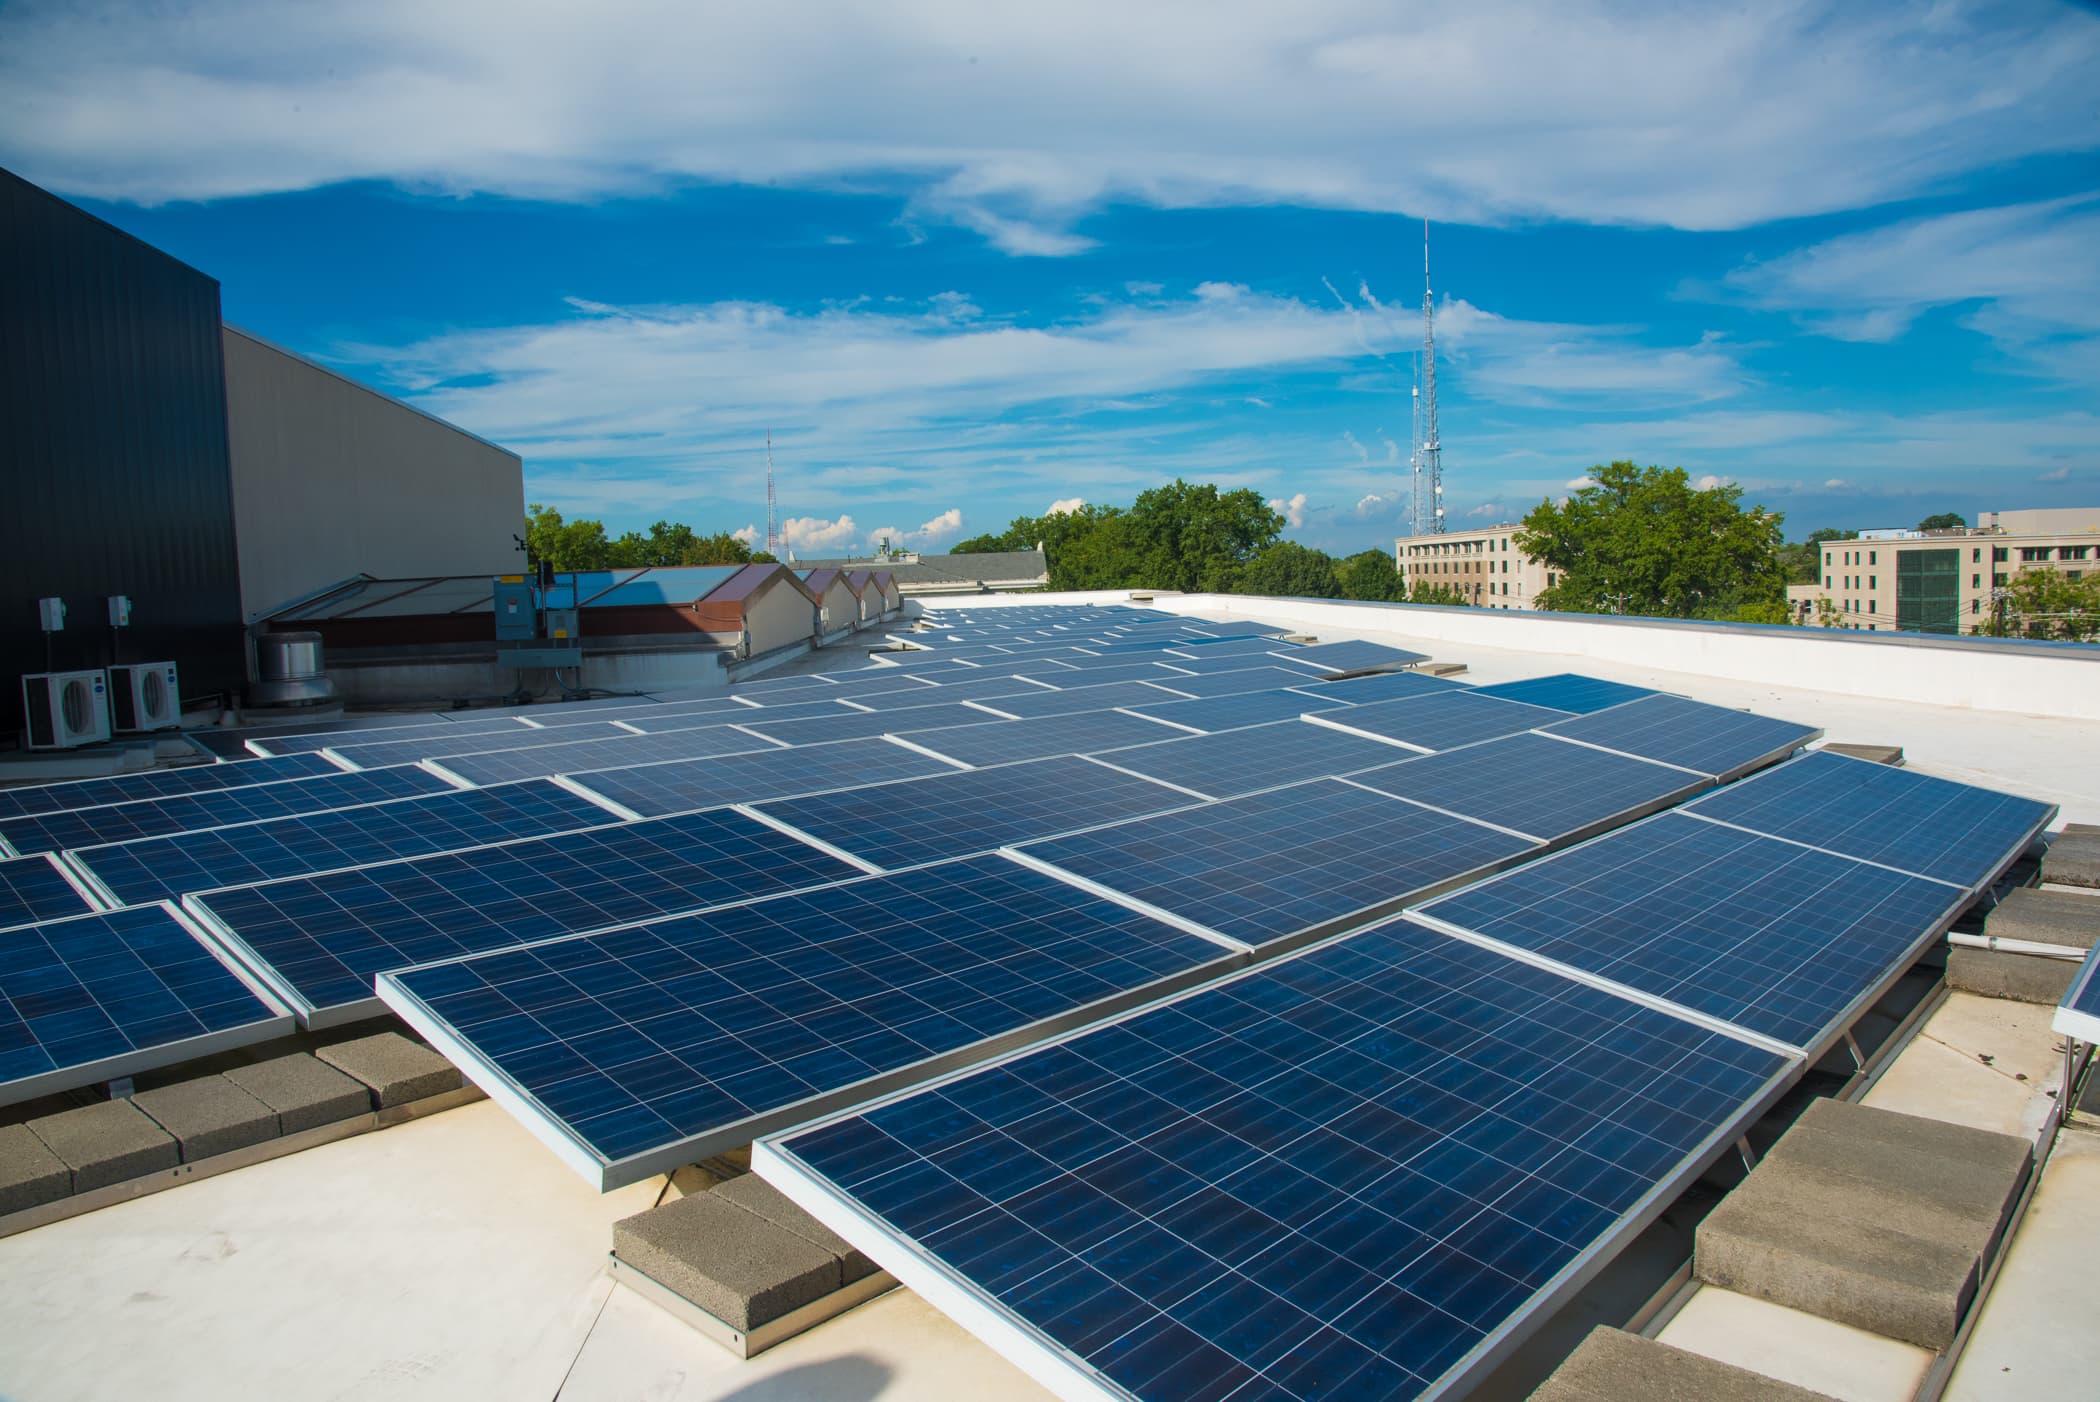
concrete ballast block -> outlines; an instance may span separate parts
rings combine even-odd
[[[370,1088],[376,1107],[383,1109],[460,1089],[463,1083],[460,1072],[437,1053],[396,1033],[386,1033],[324,1047],[316,1052],[317,1057]]]
[[[277,1113],[280,1134],[288,1135],[370,1113],[373,1107],[368,1087],[304,1052],[226,1071],[224,1078]]]
[[[2067,832],[2051,842],[2042,860],[2041,879],[2046,883],[2086,887],[2100,887],[2100,834]]]
[[[739,1331],[747,1332],[840,1289],[843,1281],[838,1259],[831,1252],[711,1192],[682,1199],[614,1223],[614,1251],[621,1260]]]
[[[129,1101],[120,1099],[83,1107],[28,1121],[28,1127],[72,1171],[74,1192],[81,1193],[177,1167],[182,1159],[177,1141]]]
[[[872,1260],[756,1174],[747,1174],[721,1182],[713,1191],[716,1195],[794,1234],[831,1253],[839,1262],[843,1284],[850,1284],[874,1273],[878,1268]]]
[[[265,1142],[279,1136],[279,1117],[274,1110],[226,1078],[212,1075],[137,1094],[131,1102],[176,1139],[184,1162],[192,1162]]]
[[[0,1127],[0,1215],[10,1214],[69,1196],[73,1192],[71,1171],[40,1138],[22,1124]]]
[[[1532,1402],[1675,1402],[1695,1398],[1703,1402],[1833,1402],[1822,1394],[1660,1342],[1601,1325],[1594,1329],[1546,1382],[1531,1394]]]
[[[1831,742],[1822,747],[1825,751],[1886,765],[1901,766],[1905,759],[1903,748],[1898,745],[1846,742]]]
[[[1994,937],[2054,945],[2082,953],[2100,940],[2100,894],[2017,888],[1986,917],[1984,933]],[[2059,1003],[2078,967],[2077,961],[1955,945],[1950,950],[1946,980],[1951,988],[1984,996],[2048,1005]]]

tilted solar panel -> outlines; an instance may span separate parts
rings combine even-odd
[[[96,907],[75,885],[52,854],[41,854],[0,860],[0,930],[85,913]]]
[[[316,755],[303,755],[274,759],[255,759],[140,772],[109,777],[0,790],[0,816],[31,815],[142,799],[216,790],[341,772],[339,767]]]
[[[2052,1030],[2089,1045],[2100,1043],[2100,978],[2096,978],[2096,969],[2100,969],[2100,946],[2095,946],[2085,957],[2053,1015]]]
[[[773,751],[783,747],[777,742],[725,723],[706,727],[583,741],[451,757],[430,761],[433,766],[470,783],[486,785],[632,765]]]
[[[1283,720],[1291,720],[1309,712],[1327,710],[1348,704],[1338,699],[1323,696],[1316,691],[1287,689],[1129,706],[1134,713],[1203,733],[1237,729]]]
[[[984,708],[1017,718],[1036,717],[1112,710],[1121,707],[1176,701],[1184,698],[1172,687],[1172,674],[1156,671],[1151,681],[1129,681],[1096,685],[1075,685],[1063,690],[1042,692],[1033,696],[1015,696],[979,701]]]
[[[574,782],[643,817],[662,816],[716,805],[784,797],[945,772],[955,766],[883,738],[865,738],[828,744],[769,749],[745,754],[656,763],[580,773]]]
[[[1167,683],[1175,689],[1199,697],[1213,697],[1312,684],[1315,679],[1310,672],[1276,665],[1241,668],[1227,671],[1199,674],[1172,680]]]
[[[1468,690],[1368,702],[1339,711],[1325,711],[1306,716],[1309,723],[1332,726],[1385,739],[1426,751],[1444,751],[1525,731],[1566,719],[1565,713],[1485,696]]]
[[[1580,1285],[1587,1265],[1631,1239],[1782,1090],[1791,1067],[1781,1056],[1400,921],[1281,960],[977,1071],[757,1143],[756,1170],[1002,1354],[1064,1394],[1147,1398],[1395,1398],[1462,1394]]]
[[[1562,673],[1478,687],[1480,693],[1578,714],[1585,714],[1657,693],[1652,689],[1571,673]]]
[[[1206,735],[1191,736],[1099,754],[1099,761],[1154,778],[1208,798],[1232,797],[1310,778],[1338,776],[1393,763],[1401,751],[1386,742],[1293,721],[1283,721]]]
[[[451,740],[493,734],[531,736],[535,729],[514,717],[496,717],[470,721],[433,721],[420,724],[379,728],[325,729],[317,732],[279,736],[257,736],[246,740],[247,753],[271,757],[318,752],[329,747],[373,743],[396,743],[425,740]]]
[[[912,733],[899,739],[964,764],[982,767],[1053,756],[1100,753],[1182,733],[1140,716],[1114,710],[1048,716]]]
[[[749,1141],[758,1134],[990,1055],[1204,976],[1243,957],[999,857],[982,857],[757,901],[724,910],[381,976],[380,995],[589,1181],[607,1190]]]
[[[1366,641],[1347,640],[1328,644],[1282,647],[1274,655],[1289,661],[1318,666],[1337,673],[1396,668],[1427,660],[1427,655]]]
[[[1821,736],[1816,728],[1658,693],[1546,727],[1546,733],[1693,770],[1724,782],[1764,765]]]
[[[1273,661],[1277,644],[1273,638],[1264,636],[1235,638],[1192,645],[1177,644],[1172,655],[1162,659],[1165,664],[1181,667],[1191,660],[1205,664],[1196,670],[1212,670],[1229,669],[1229,664],[1236,660],[1237,666],[1262,665]]]
[[[381,972],[666,916],[858,876],[854,867],[733,810],[716,810],[188,896],[184,904],[312,1027],[382,1014],[372,981]]]
[[[792,693],[787,697],[759,706],[739,706],[735,709],[697,716],[680,714],[623,718],[619,723],[621,730],[646,735],[677,733],[761,721],[776,721],[815,716],[829,716],[860,713],[848,701],[866,704],[850,693],[841,692],[821,699],[799,699],[803,693]],[[932,693],[931,687],[914,687],[912,691]]]
[[[293,1029],[289,1014],[267,1001],[166,906],[154,905],[53,921],[12,931],[0,943],[0,1104],[11,1104],[282,1036]]]
[[[996,717],[957,701],[900,710],[756,723],[741,728],[788,744],[799,745],[894,733],[903,734],[923,730],[996,721]]]
[[[1457,681],[1416,672],[1393,672],[1305,684],[1302,688],[1312,694],[1357,704],[1441,692],[1468,692],[1475,689]]]
[[[1025,704],[1034,697],[1054,697],[1061,693],[1028,680],[1006,676],[981,677],[970,680],[950,679],[914,692],[899,690],[855,699],[877,711],[894,711],[925,705],[957,703],[974,700],[997,706],[1000,701],[1010,699],[1017,704]]]
[[[484,753],[548,747],[597,739],[622,738],[632,733],[611,722],[601,721],[549,730],[524,728],[450,738],[443,736],[402,740],[332,745],[321,752],[345,768],[368,769]]]

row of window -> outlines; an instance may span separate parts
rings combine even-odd
[[[2020,547],[2021,561],[2028,563],[2044,562],[2053,559],[2060,561],[2085,561],[2091,557],[2092,546],[2056,546]],[[1874,565],[1878,563],[1878,551],[1825,551],[1823,564],[1828,568],[1834,565],[1838,554],[1843,554],[1843,565],[1850,566],[1861,564]],[[2009,560],[2009,547],[1992,547],[1992,559],[1994,563],[2005,562]],[[1972,563],[1982,563],[1982,547],[1972,548]]]
[[[1407,549],[1408,555],[1436,557],[1492,553],[1499,551],[1507,552],[1510,548],[1509,538],[1485,540],[1466,540],[1410,545]]]

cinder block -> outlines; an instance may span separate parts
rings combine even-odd
[[[191,1162],[268,1141],[280,1135],[278,1113],[232,1082],[212,1075],[137,1094],[131,1102],[176,1139],[184,1162]]]
[[[2041,878],[2043,882],[2084,887],[2100,887],[2100,833],[2067,832],[2050,843],[2041,863]]]
[[[874,1273],[878,1268],[872,1260],[756,1174],[746,1174],[720,1183],[713,1191],[718,1196],[794,1234],[831,1253],[839,1262],[843,1284],[850,1284]]]
[[[20,1211],[69,1196],[73,1192],[71,1171],[40,1138],[22,1124],[0,1127],[0,1215]]]
[[[226,1071],[224,1078],[262,1103],[277,1115],[280,1134],[286,1135],[370,1113],[373,1105],[368,1087],[304,1052]]]
[[[2031,1156],[2022,1141],[2007,1137],[2020,1153],[1989,1162],[1943,1155],[1905,1155],[1862,1136],[1827,1133],[1813,1126],[1798,1123],[1766,1154],[1764,1162],[1798,1166],[1809,1172],[1833,1174],[1876,1187],[1899,1198],[1899,1210],[1951,1214],[1980,1253],[1987,1249],[2004,1223],[2025,1180]]]
[[[2032,1147],[2025,1139],[1968,1126],[1829,1098],[1813,1099],[1796,1121],[1797,1125],[1878,1145],[1891,1151],[1891,1163],[1914,1156],[1986,1166],[2011,1177],[2023,1177],[2032,1160]]]
[[[1464,674],[1469,669],[1465,663],[1428,661],[1415,664],[1412,670],[1432,676],[1446,677]]]
[[[118,1099],[71,1110],[29,1121],[27,1126],[72,1171],[74,1192],[81,1193],[177,1167],[182,1159],[176,1140],[127,1100]]]
[[[2100,825],[2077,823],[2066,823],[2062,829],[2064,835],[2100,835]]]
[[[1598,1326],[1531,1397],[1532,1402],[1679,1402],[1695,1398],[1705,1402],[1833,1402],[1827,1396],[1726,1363],[1607,1326]]]
[[[2046,1005],[2059,1003],[2079,965],[2071,960],[1954,945],[1949,952],[1947,978],[1950,988],[1980,995]],[[2055,945],[2078,951],[2089,950],[2100,937],[2100,894],[2017,888],[1985,918],[1985,933],[1992,936]]]
[[[1825,744],[1822,748],[1829,752],[1882,764],[1896,766],[1903,765],[1905,756],[1902,746],[1869,743],[1835,742]]]
[[[843,1282],[839,1261],[832,1253],[710,1191],[682,1199],[614,1223],[614,1249],[619,1258],[736,1329],[747,1332],[841,1288]]]
[[[383,1109],[459,1089],[463,1083],[460,1072],[437,1053],[396,1033],[385,1033],[323,1047],[316,1052],[317,1057],[365,1085],[371,1091],[376,1107]]]

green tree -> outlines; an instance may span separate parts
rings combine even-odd
[[[1957,512],[1943,512],[1925,517],[1916,528],[1921,531],[1960,529],[1967,527],[1966,518]]]
[[[1291,541],[1277,541],[1264,549],[1239,572],[1237,587],[1233,592],[1295,598],[1337,598],[1343,595],[1337,579],[1336,561],[1325,553]]]
[[[752,563],[755,559],[754,553],[743,540],[728,532],[717,532],[706,536],[692,536],[683,549],[677,563],[689,566],[705,566]]]
[[[1471,600],[1457,587],[1449,584],[1417,581],[1407,601],[1417,605],[1471,606]]]
[[[1538,599],[1542,607],[1561,611],[1610,612],[1670,617],[1730,617],[1740,607],[1784,600],[1785,574],[1777,555],[1782,517],[1757,506],[1742,507],[1740,489],[1731,484],[1695,489],[1681,468],[1640,467],[1625,460],[1591,469],[1594,485],[1579,490],[1562,505],[1547,499],[1525,517],[1515,545],[1559,577]]]
[[[2019,636],[2042,639],[2091,641],[2100,636],[2100,575],[2073,580],[2066,573],[2045,568],[2020,570],[2009,582],[2003,630],[1991,629],[2000,636]]]
[[[1285,518],[1268,506],[1258,493],[1244,488],[1222,493],[1212,484],[1190,484],[1178,478],[1171,484],[1141,493],[1127,514],[1127,546],[1134,556],[1134,576],[1127,582],[1146,587],[1192,591],[1228,590],[1242,569],[1280,537]]]
[[[547,561],[557,570],[568,571],[603,569],[611,566],[611,543],[607,539],[602,522],[586,519],[567,522],[558,510],[535,503],[528,506],[527,553],[532,562]]]
[[[1406,595],[1405,583],[1390,552],[1378,549],[1370,549],[1348,556],[1337,564],[1335,571],[1342,597],[1353,600],[1393,602],[1405,601]]]
[[[983,534],[960,541],[950,547],[950,553],[955,554],[990,553],[1007,549],[1002,535]]]

